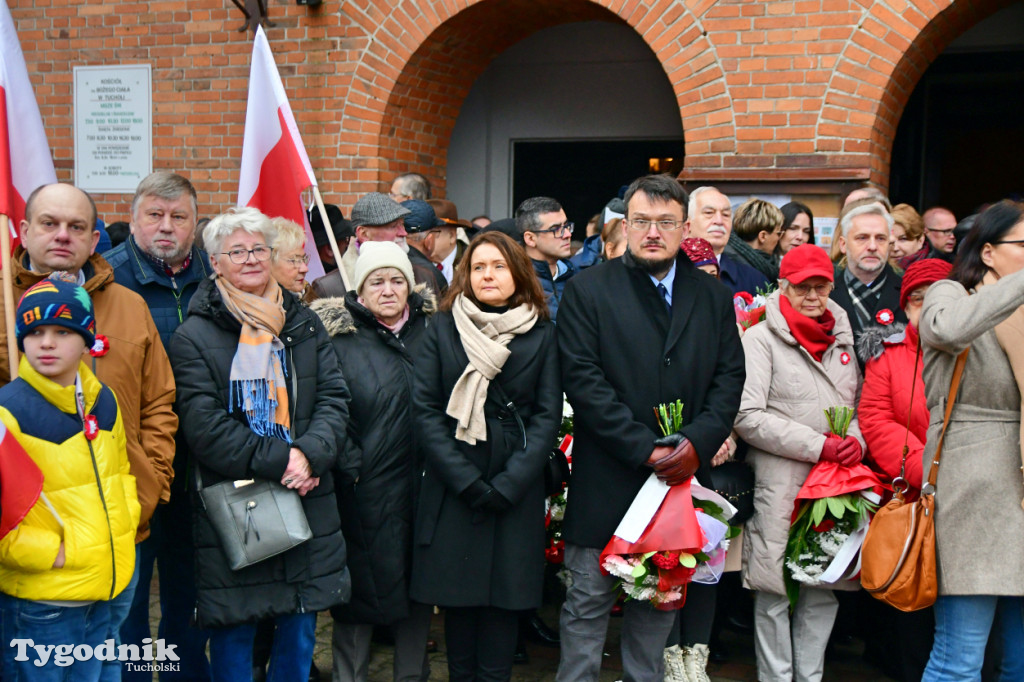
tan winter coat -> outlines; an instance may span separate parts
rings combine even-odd
[[[856,407],[861,374],[855,357],[853,336],[847,313],[830,299],[827,306],[836,319],[834,331],[837,340],[827,350],[819,364],[794,338],[780,309],[780,292],[776,291],[768,297],[765,322],[748,329],[742,339],[746,360],[746,378],[741,405],[735,425],[736,432],[750,447],[746,460],[755,471],[754,514],[745,526],[743,552],[743,581],[746,588],[784,595],[784,558],[794,501],[812,466],[818,461],[828,427],[824,409],[833,406]],[[865,445],[855,417],[848,432]],[[843,581],[833,589],[856,590],[857,582]]]
[[[1021,506],[1024,490],[1021,468],[1020,429],[1021,396],[1010,364],[993,330],[1024,302],[1024,270],[979,288],[972,296],[959,283],[948,280],[933,284],[926,296],[920,322],[920,334],[923,346],[925,394],[931,415],[923,458],[923,472],[927,478],[941,426],[957,353],[970,346],[959,394],[946,434],[935,492],[935,516],[939,595],[1024,595],[1024,511]]]

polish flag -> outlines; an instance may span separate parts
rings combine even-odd
[[[304,226],[306,231],[305,252],[310,258],[307,280],[312,281],[322,276],[324,272],[306,215],[302,193],[317,184],[263,28],[259,27],[256,32],[250,75],[249,91],[241,163],[238,205],[253,207],[271,217],[284,217]]]
[[[4,537],[21,522],[40,496],[43,485],[43,475],[38,467],[2,422],[0,422],[0,538]]]
[[[6,2],[0,4],[0,214],[8,215],[12,239],[12,249],[17,246],[20,222],[24,217],[25,201],[33,190],[42,185],[55,183],[57,180],[49,146],[12,17]]]

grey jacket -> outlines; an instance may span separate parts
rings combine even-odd
[[[784,595],[784,557],[795,499],[813,465],[818,461],[828,430],[824,409],[833,406],[857,406],[860,372],[855,357],[853,335],[847,315],[839,305],[829,300],[828,308],[835,317],[835,342],[826,351],[820,363],[798,344],[780,310],[780,292],[776,291],[768,297],[765,321],[749,329],[742,337],[747,373],[740,410],[735,425],[736,432],[749,446],[747,461],[755,471],[754,514],[745,526],[743,552],[743,583],[746,588]],[[843,581],[830,589],[856,590],[860,585],[852,581]],[[848,433],[864,443],[855,417]]]
[[[1020,426],[1021,397],[1008,360],[993,329],[1024,302],[1024,270],[980,288],[971,296],[958,282],[940,281],[929,289],[922,312],[920,330],[924,351],[924,375],[926,399],[931,415],[922,469],[927,478],[938,439],[956,357],[966,346],[970,348],[958,398],[951,415],[936,485],[936,538],[940,595],[997,595],[1024,596],[1024,514],[1024,480],[1021,473]]]

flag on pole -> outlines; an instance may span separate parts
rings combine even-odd
[[[33,190],[42,185],[55,183],[57,180],[48,142],[13,20],[6,1],[0,7],[0,213],[8,216],[12,237],[12,248],[17,247],[19,226],[24,215],[25,201]]]
[[[271,217],[284,217],[306,227],[305,253],[310,256],[308,279],[312,281],[325,273],[308,222],[302,193],[317,184],[263,28],[259,27],[256,32],[251,66],[240,175],[238,205],[254,207]]]
[[[2,422],[0,422],[0,539],[6,535],[21,522],[40,496],[43,485],[43,475],[38,467]]]

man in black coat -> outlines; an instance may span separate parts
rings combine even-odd
[[[839,250],[846,256],[847,268],[836,270],[834,290],[831,298],[848,313],[856,342],[867,328],[890,325],[896,322],[906,323],[907,319],[900,305],[900,293],[902,278],[888,265],[889,239],[893,225],[893,218],[880,202],[853,208],[841,218],[842,235],[838,239]]]
[[[558,328],[563,388],[575,412],[574,468],[564,527],[566,546],[565,564],[574,579],[561,614],[562,655],[557,679],[562,682],[597,681],[609,614],[617,596],[614,578],[601,574],[598,558],[635,496],[652,471],[671,486],[696,473],[706,481],[709,463],[729,434],[740,403],[745,376],[744,361],[729,290],[713,278],[697,270],[679,248],[689,229],[684,225],[686,194],[675,180],[664,176],[646,176],[632,183],[625,196],[627,253],[620,259],[585,270],[568,283],[561,306]],[[656,610],[646,602],[628,601],[621,635],[625,678],[641,682],[661,682],[663,650],[676,613]],[[652,408],[679,399],[684,403],[683,442],[675,449],[653,445],[660,434]]]

